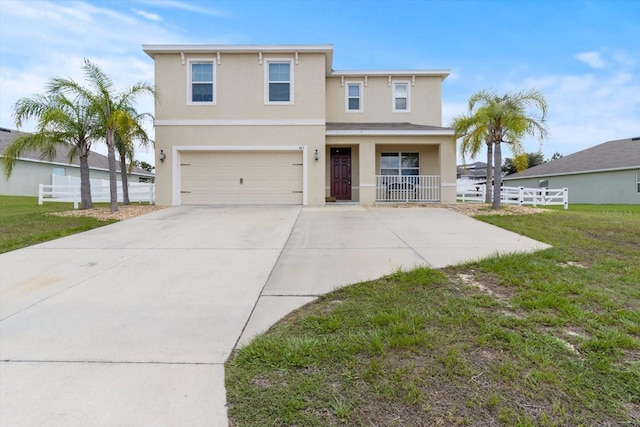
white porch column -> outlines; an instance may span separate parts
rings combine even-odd
[[[376,160],[375,143],[371,142],[361,142],[359,146],[359,169],[360,205],[370,205],[375,202],[376,188]]]
[[[456,203],[456,165],[455,142],[452,138],[446,137],[442,137],[442,141],[439,146],[441,185],[441,192],[440,197],[441,203],[448,204]]]

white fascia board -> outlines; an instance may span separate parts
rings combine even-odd
[[[328,136],[454,136],[454,130],[327,130],[325,134]]]
[[[331,54],[333,51],[333,45],[329,44],[309,45],[298,45],[294,44],[288,45],[225,45],[203,44],[192,44],[178,45],[170,44],[168,45],[142,45],[142,50],[151,57],[157,53],[205,53],[217,52],[226,53],[255,53],[259,52],[268,53],[292,53],[296,52],[307,53],[322,53]]]
[[[326,124],[324,119],[279,120],[247,120],[225,119],[209,119],[205,120],[185,119],[179,119],[175,120],[155,120],[155,126],[323,126]]]
[[[636,166],[632,166],[617,168],[613,168],[594,170],[576,171],[572,172],[560,173],[551,173],[547,174],[533,175],[521,177],[515,177],[507,176],[502,178],[503,181],[508,180],[517,180],[537,178],[561,177],[565,176],[586,174],[595,173],[611,172],[633,170],[640,169],[640,165]]]
[[[443,70],[333,70],[328,77],[339,77],[343,76],[348,77],[378,76],[407,77],[414,76],[423,77],[440,77],[445,78],[450,75],[450,70],[441,69]]]
[[[183,146],[179,145],[175,145],[172,147],[174,155],[181,151],[236,151],[304,151],[306,146],[302,145],[272,145],[266,146],[244,145],[188,145]]]

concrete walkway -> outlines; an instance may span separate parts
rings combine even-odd
[[[357,206],[330,206],[321,208],[279,207],[176,207],[32,247],[0,255],[0,425],[97,426],[226,426],[224,364],[234,347],[244,344],[290,311],[337,287],[420,265],[439,267],[503,252],[530,251],[548,247],[543,244],[443,209],[364,208]]]

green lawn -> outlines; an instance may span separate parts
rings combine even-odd
[[[295,312],[235,354],[225,369],[230,422],[238,426],[316,426],[339,425],[372,426],[490,425],[640,425],[640,206],[571,206],[568,211],[554,209],[542,214],[515,216],[487,216],[480,219],[553,245],[549,250],[527,255],[514,254],[441,270],[419,269],[340,289]]]
[[[46,203],[39,207],[37,197],[0,196],[0,253],[7,252],[54,239],[106,225],[116,221],[101,221],[93,218],[80,216],[68,217],[61,217],[47,214],[54,212],[69,210],[73,209],[73,203]]]

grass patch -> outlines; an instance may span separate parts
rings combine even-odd
[[[571,206],[570,211],[551,210],[543,214],[515,216],[487,216],[480,219],[553,245],[551,249],[537,253],[502,256],[441,270],[420,269],[342,288],[293,313],[233,355],[226,367],[226,381],[230,423],[237,426],[417,425],[640,425],[640,206]]]
[[[115,222],[116,221],[101,221],[94,218],[77,216],[71,217],[61,217],[47,214],[73,209],[73,203],[45,203],[39,207],[37,197],[0,196],[0,253],[7,252],[95,228]]]

